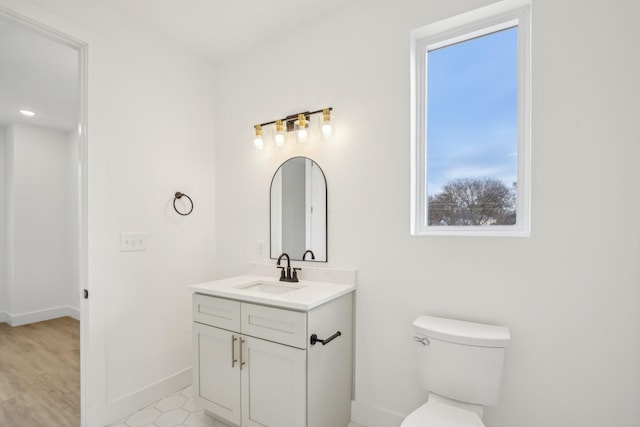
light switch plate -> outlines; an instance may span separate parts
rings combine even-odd
[[[147,237],[147,232],[120,232],[120,252],[131,251],[146,251]]]

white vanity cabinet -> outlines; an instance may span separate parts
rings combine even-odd
[[[352,293],[346,294],[307,311],[299,311],[195,293],[193,298],[194,400],[210,414],[234,425],[245,427],[347,427],[350,419],[352,372]],[[321,339],[326,339],[338,331],[342,334],[324,346],[320,343],[310,344],[310,335],[315,334]]]

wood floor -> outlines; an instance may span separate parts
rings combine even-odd
[[[80,427],[80,330],[78,321],[68,317],[15,327],[0,322],[0,427]]]

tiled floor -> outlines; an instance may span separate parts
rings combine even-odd
[[[192,397],[192,386],[188,387],[149,406],[109,426],[110,427],[229,427],[228,425],[212,418],[207,415],[200,409],[195,406]],[[350,422],[349,427],[363,427]]]
[[[110,426],[111,427],[228,427],[227,425],[210,417],[204,413],[202,409],[196,407],[192,398],[192,387],[190,386],[149,406],[129,416]]]

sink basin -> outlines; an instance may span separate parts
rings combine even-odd
[[[242,290],[258,292],[268,294],[283,294],[287,293],[292,292],[303,287],[303,286],[298,284],[292,283],[281,282],[275,283],[267,283],[260,282],[256,283],[252,283],[247,285],[238,286],[237,289]]]

